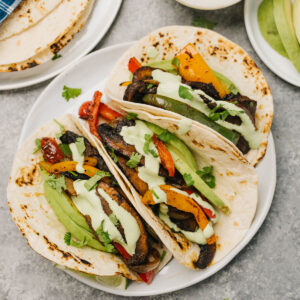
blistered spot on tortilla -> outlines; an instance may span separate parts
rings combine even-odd
[[[84,264],[89,265],[87,266],[91,266],[91,263],[88,261],[84,259],[79,258],[81,259],[79,260]]]
[[[209,144],[208,146],[212,149],[215,150],[222,152],[227,152],[225,150],[217,146],[214,146]]]
[[[228,176],[233,176],[234,175],[231,171],[227,171],[226,174]]]
[[[217,250],[220,250],[221,249],[221,245],[222,244],[218,243],[215,245],[217,246]]]
[[[209,159],[213,162],[215,162],[215,159],[212,157]]]
[[[234,221],[233,225],[236,226],[240,225],[237,223],[239,222]]]
[[[241,182],[240,180],[240,184],[247,185],[247,181],[246,180],[242,180]]]
[[[25,167],[21,168],[19,172],[20,174],[15,181],[16,184],[20,187],[33,185],[37,183],[39,179],[39,172],[36,164],[35,166],[34,164],[33,168]]]
[[[194,138],[192,141],[192,142],[194,145],[199,147],[204,148],[204,145],[200,143],[200,142],[195,140]]]

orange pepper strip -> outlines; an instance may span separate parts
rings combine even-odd
[[[115,111],[105,104],[104,103],[100,103],[99,113],[101,117],[105,118],[105,119],[110,121],[118,117],[122,116],[121,114]]]
[[[84,163],[85,165],[96,166],[98,162],[97,158],[95,157],[85,157],[84,159]]]
[[[90,132],[94,135],[100,140],[101,140],[99,135],[97,131],[98,119],[99,115],[100,101],[101,103],[102,93],[99,91],[95,91],[93,101],[91,107],[92,107],[91,112],[89,115],[88,122],[90,130]]]
[[[129,60],[128,64],[128,68],[131,73],[133,73],[138,69],[142,67],[142,64],[135,58],[137,57],[131,57]]]
[[[166,193],[167,199],[166,204],[167,204],[176,208],[179,210],[191,213],[193,214],[198,224],[200,229],[203,231],[209,223],[206,216],[199,205],[191,198],[182,194],[178,193],[172,189],[171,191],[172,186],[166,185],[161,185],[160,188]],[[149,190],[143,195],[142,202],[146,205],[152,205],[156,204],[153,198],[153,194],[151,190]],[[212,244],[217,241],[214,233],[210,238],[206,239],[208,244]]]
[[[189,43],[182,49],[176,57],[179,59],[179,71],[181,76],[187,81],[193,81],[207,83],[207,84],[211,83],[215,88],[218,92],[222,99],[226,94],[230,93],[228,89],[222,84],[202,57],[194,45]]]
[[[133,81],[127,81],[123,82],[119,85],[122,86],[128,86],[133,83],[131,82]]]
[[[158,151],[159,156],[162,164],[168,172],[170,177],[174,177],[175,173],[175,170],[174,161],[171,154],[170,153],[167,149],[163,142],[159,140],[157,135],[153,135],[152,138],[152,140]]]

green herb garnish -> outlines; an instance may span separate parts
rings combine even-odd
[[[209,166],[205,167],[201,170],[196,171],[196,172],[210,188],[214,188],[216,185],[215,180],[215,176],[213,174],[213,166]]]
[[[110,147],[112,159],[113,159],[114,163],[117,163],[118,162],[118,158],[116,154],[115,155],[115,150],[111,147]]]
[[[70,88],[66,86],[63,87],[62,97],[64,97],[68,102],[71,98],[75,98],[77,97],[82,93],[82,89],[78,88]]]
[[[181,85],[179,87],[178,93],[179,91],[179,96],[184,99],[193,100],[193,95],[191,93],[189,88]]]
[[[158,153],[153,149],[149,149],[149,153],[155,158],[157,158],[158,157]]]
[[[145,134],[144,136],[145,142],[143,148],[143,152],[144,150],[145,154],[148,154],[149,152],[150,143],[152,142],[152,136],[149,134]]]
[[[34,149],[33,154],[38,152],[38,151],[42,150],[41,145],[41,139],[37,138],[38,139],[35,139],[36,148]]]
[[[135,168],[139,164],[142,157],[142,154],[137,153],[133,152],[131,155],[130,159],[126,162],[126,166],[130,167],[131,168]]]
[[[170,142],[173,137],[173,134],[168,131],[169,130],[164,130],[160,135],[159,133],[158,138],[162,141],[167,143]]]
[[[173,64],[171,65],[174,65],[178,70],[179,68],[179,66],[180,62],[178,58],[176,57],[174,57],[171,63]]]
[[[192,23],[193,26],[201,27],[211,29],[213,29],[216,24],[217,26],[217,23],[207,20],[206,18],[202,16],[198,16]]]
[[[52,58],[53,61],[57,59],[62,57],[63,56],[57,53],[56,52]]]
[[[150,84],[152,83],[148,84],[147,89],[149,89],[153,87],[154,85],[155,84]]]
[[[103,171],[97,171],[95,175],[89,179],[84,183],[85,188],[89,191],[90,191],[96,188],[98,181],[105,177],[110,177],[111,175],[110,173]]]
[[[52,120],[58,125],[60,129],[60,133],[56,134],[56,137],[59,138],[64,134],[66,130],[65,129],[64,125],[59,122],[55,119]]]
[[[159,199],[159,197],[155,191],[153,190],[152,189],[152,193],[155,197],[155,198]]]
[[[217,121],[221,119],[221,120],[225,121],[228,116],[235,116],[239,113],[243,113],[245,112],[241,110],[241,111],[230,110],[224,109],[223,105],[221,104],[219,104],[212,109],[208,115],[209,118],[213,121]],[[219,109],[223,109],[221,112],[217,112],[217,110],[221,110]]]
[[[61,143],[60,145],[59,143],[59,146],[62,151],[64,155],[65,156],[72,155],[71,149],[70,148],[68,144],[65,144]]]
[[[87,245],[87,241],[85,237],[84,238],[82,241],[77,242],[73,240],[72,241],[72,236],[70,232],[66,232],[64,236],[64,240],[67,245],[70,246],[71,246],[79,248],[83,247],[83,246]]]
[[[47,175],[45,178],[45,182],[52,188],[56,190],[57,192],[61,193],[63,189],[66,189],[66,185],[64,176],[56,177],[54,176],[56,175]]]
[[[112,241],[109,236],[108,232],[104,231],[103,224],[104,224],[104,220],[102,220],[101,224],[97,230],[96,231],[97,234],[101,242],[104,243],[106,253],[107,252],[112,252],[114,251],[114,247],[111,243]]]
[[[78,174],[73,171],[68,171],[69,173],[76,177],[78,177]]]
[[[194,184],[194,181],[191,175],[187,173],[185,173],[184,172],[183,177],[188,187],[189,186],[190,186]]]
[[[164,249],[160,258],[160,261],[164,261],[162,260],[164,259],[166,255],[166,251]]]
[[[114,225],[116,226],[120,223],[119,222],[115,214],[113,214],[113,213],[109,215],[109,218]]]
[[[138,115],[139,114],[129,112],[126,117],[129,121],[130,120],[135,119]]]
[[[77,137],[75,143],[77,149],[79,154],[80,155],[82,156],[83,155],[86,148],[85,146],[84,139],[83,137]]]

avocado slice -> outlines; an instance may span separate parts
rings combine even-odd
[[[299,43],[300,43],[300,0],[296,0],[294,1],[293,10],[293,18],[294,26],[297,38]]]
[[[276,26],[285,49],[287,53],[290,60],[291,60],[298,72],[300,72],[300,46],[298,41],[296,35],[293,23],[292,10],[292,5],[291,0],[273,0],[273,6],[274,4],[273,10]]]
[[[78,211],[74,206],[70,205],[71,200],[69,198],[64,192],[60,193],[56,190],[52,188],[45,181],[44,188],[45,196],[49,204],[60,221],[66,228],[76,239],[81,240],[86,239],[87,245],[96,249],[100,250],[105,251],[105,247],[100,244],[95,238],[84,217]]]
[[[194,182],[193,185],[196,189],[214,205],[226,214],[230,214],[230,210],[229,208],[214,192],[202,179],[183,159],[179,156],[177,150],[171,145],[167,145],[167,149],[171,154],[176,168],[182,175],[186,174],[190,174]]]
[[[213,70],[213,72],[218,79],[225,87],[228,90],[233,94],[236,95],[239,93],[239,90],[233,82],[228,78],[222,74],[218,72]]]
[[[276,51],[283,56],[288,58],[288,56],[285,49],[280,37],[279,33],[277,29],[273,12],[273,0],[263,0],[260,5],[258,9],[257,15],[259,27],[262,35],[269,45]]]
[[[171,140],[167,143],[171,145],[176,149],[177,149],[180,154],[181,159],[183,159],[190,167],[191,168],[196,171],[198,167],[193,155],[187,146],[178,138],[173,134]],[[154,132],[157,136],[158,135],[162,134],[165,130],[157,125],[149,122],[146,122],[146,124],[150,130]]]

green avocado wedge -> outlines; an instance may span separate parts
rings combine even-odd
[[[293,18],[294,26],[297,38],[299,43],[300,43],[300,0],[296,0],[294,1],[293,10]]]
[[[87,245],[98,250],[105,251],[105,247],[100,244],[95,238],[88,225],[85,219],[70,203],[71,200],[69,198],[64,192],[59,193],[58,191],[52,188],[45,181],[44,188],[45,196],[49,204],[53,210],[58,219],[75,238],[81,241],[86,239]]]
[[[298,72],[300,72],[300,46],[298,41],[296,35],[293,22],[292,8],[292,4],[291,0],[273,0],[273,6],[274,4],[273,10],[275,22],[281,39],[288,56],[294,65]]]
[[[263,0],[259,6],[257,15],[259,27],[262,35],[268,44],[276,51],[283,56],[288,58],[288,56],[285,49],[280,37],[275,21],[273,11],[273,0]]]

